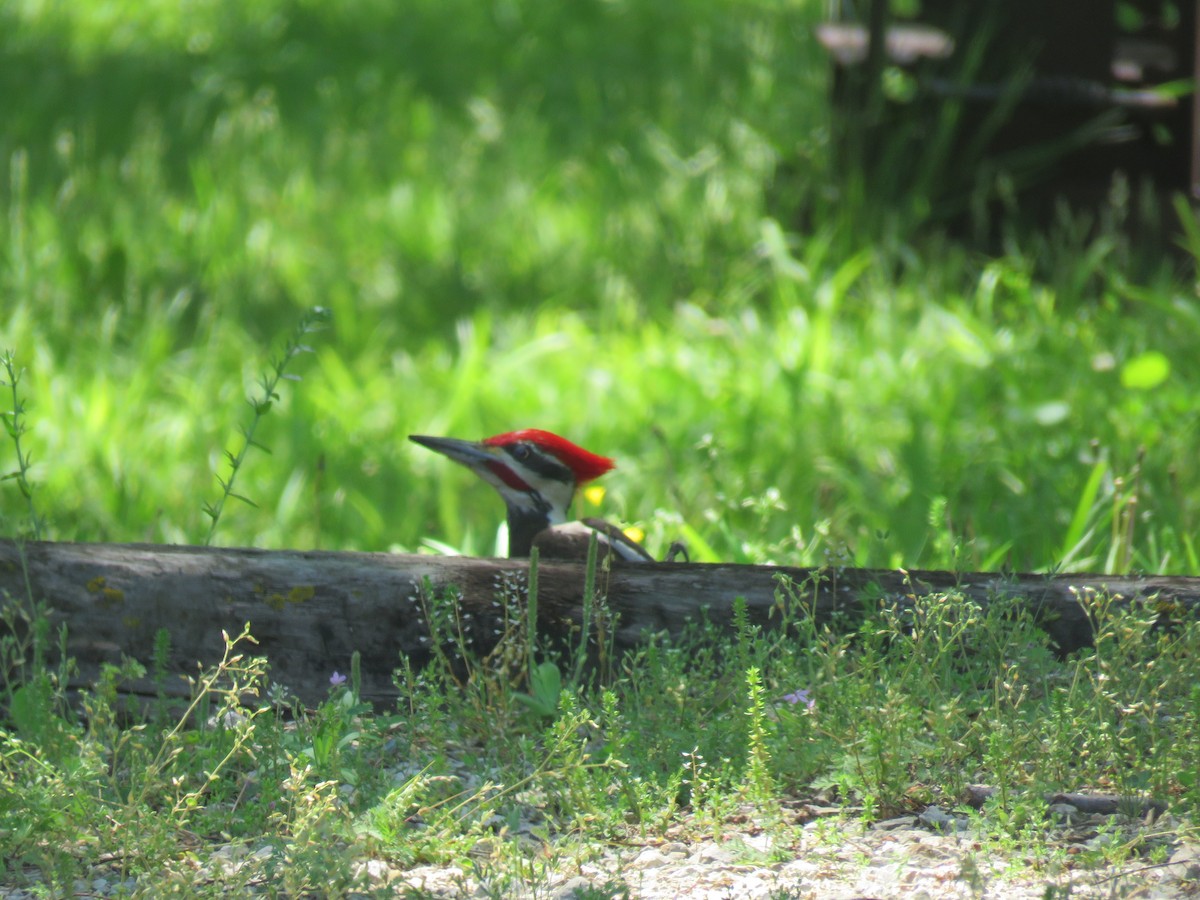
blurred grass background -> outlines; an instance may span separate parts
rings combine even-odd
[[[1063,213],[1039,230],[1012,228],[995,252],[985,252],[907,214],[893,218],[832,178],[826,59],[812,36],[823,7],[803,0],[572,3],[354,0],[336,5],[302,0],[142,2],[15,0],[0,7],[0,205],[0,341],[22,364],[37,503],[55,539],[199,542],[208,528],[202,508],[250,410],[242,402],[306,308],[321,304],[334,314],[257,435],[273,452],[251,457],[237,484],[259,507],[230,506],[216,541],[275,548],[416,549],[429,537],[477,554],[493,553],[502,504],[468,474],[404,440],[412,432],[478,437],[518,427],[547,427],[620,461],[599,511],[643,527],[654,550],[683,534],[699,559],[975,568],[1069,568],[1197,573],[1199,319],[1190,254],[1133,242],[1127,220],[1140,198],[1119,182],[1105,214]],[[9,481],[0,486],[4,533],[20,532],[25,503]]]

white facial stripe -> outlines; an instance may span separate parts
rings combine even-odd
[[[501,494],[507,503],[526,510],[541,509],[548,517],[550,524],[557,524],[567,521],[567,512],[574,497],[575,487],[573,480],[563,481],[546,475],[544,465],[536,469],[509,457],[504,462],[516,477],[532,487],[538,496],[532,496],[528,493],[510,486],[494,473],[489,471],[483,475]]]

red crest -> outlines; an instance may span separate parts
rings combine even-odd
[[[615,468],[615,460],[592,453],[560,436],[540,429],[524,429],[488,437],[481,442],[486,446],[503,447],[522,442],[527,442],[553,455],[572,470],[577,483],[583,483],[594,479]]]

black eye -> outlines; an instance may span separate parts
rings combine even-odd
[[[511,456],[518,461],[524,461],[529,459],[531,455],[531,448],[526,444],[516,444],[510,452]]]

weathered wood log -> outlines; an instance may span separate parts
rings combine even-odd
[[[1156,816],[1168,811],[1169,805],[1165,800],[1137,796],[1075,792],[1061,792],[1042,796],[1046,805],[1069,804],[1081,813],[1097,815],[1113,815],[1121,812],[1142,817],[1152,813]],[[972,784],[967,786],[965,793],[965,803],[974,809],[982,809],[987,802],[1000,793],[1000,788],[984,785]]]
[[[0,602],[26,602],[29,595],[48,604],[55,627],[65,622],[81,685],[94,681],[103,662],[117,662],[123,654],[148,663],[158,630],[170,632],[171,671],[194,675],[197,663],[211,664],[221,659],[223,630],[235,636],[248,621],[259,646],[252,651],[270,659],[272,677],[309,703],[327,696],[332,671],[348,671],[352,652],[360,652],[363,698],[382,703],[395,696],[391,675],[405,656],[418,666],[430,658],[430,637],[418,597],[427,586],[436,594],[454,586],[459,596],[459,609],[472,615],[482,642],[491,634],[499,583],[528,575],[528,561],[340,552],[305,552],[126,544],[88,544],[0,541]],[[1076,575],[1014,575],[699,564],[616,564],[598,577],[610,609],[619,617],[614,639],[618,649],[634,647],[650,632],[673,636],[704,614],[716,624],[729,624],[736,598],[742,597],[753,620],[765,623],[776,604],[780,578],[791,578],[810,613],[821,619],[923,594],[956,591],[984,605],[1001,596],[1014,598],[1038,615],[1058,648],[1068,652],[1091,642],[1091,626],[1076,591],[1093,590],[1121,596],[1124,601],[1153,598],[1169,614],[1200,611],[1200,578]],[[543,561],[538,570],[540,627],[551,631],[581,620],[585,570],[581,563]]]

